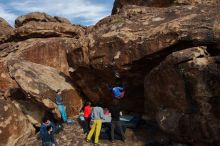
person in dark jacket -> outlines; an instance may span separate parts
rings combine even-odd
[[[118,106],[118,102],[119,101],[115,100],[114,99],[113,104],[110,108],[111,118],[112,118],[111,123],[111,140],[113,144],[114,142],[114,132],[116,127],[119,128],[120,133],[122,137],[122,140],[125,141],[125,135],[123,130],[122,127],[120,120],[120,107]]]
[[[62,93],[60,89],[58,89],[56,93],[57,93],[56,98],[55,96],[57,106],[58,106],[59,111],[61,115],[63,122],[67,122],[67,118],[66,109],[63,102],[61,95],[61,93]]]
[[[43,141],[42,146],[57,146],[57,144],[54,138],[54,134],[53,131],[52,126],[48,126],[46,127],[47,129],[47,133],[44,138],[44,143]]]
[[[56,128],[53,122],[52,122],[46,118],[44,118],[40,128],[40,137],[42,141],[42,146],[57,146],[57,144],[54,138],[54,136]]]

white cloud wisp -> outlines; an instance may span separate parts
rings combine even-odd
[[[0,17],[4,18],[12,27],[14,24],[14,22],[17,16],[13,13],[8,10],[5,6],[5,5],[0,4]]]
[[[9,4],[14,10],[19,11],[23,13],[27,13],[35,11],[45,12],[49,14],[49,15],[53,15],[65,17],[69,19],[74,23],[78,20],[87,25],[93,24],[95,23],[102,18],[110,14],[110,10],[109,5],[100,4],[94,3],[88,0],[37,0],[34,1],[30,0],[20,0],[18,1],[13,1]]]

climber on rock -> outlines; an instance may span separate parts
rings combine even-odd
[[[108,88],[112,93],[115,99],[122,99],[123,98],[125,94],[125,90],[124,89],[125,87],[124,86],[120,86],[119,82],[118,84],[117,82],[115,86],[109,85],[108,84]]]
[[[67,120],[66,107],[65,107],[62,99],[61,94],[62,93],[60,89],[58,89],[56,93],[57,93],[56,98],[55,96],[57,106],[58,106],[59,111],[61,115],[63,122],[67,122]]]

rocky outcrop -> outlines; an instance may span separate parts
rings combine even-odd
[[[0,72],[0,81],[1,93],[7,98],[11,98],[19,107],[31,123],[38,127],[44,115],[48,113],[54,112],[52,116],[55,118],[59,117],[59,113],[54,102],[55,92],[58,88],[63,89],[63,100],[67,107],[67,111],[70,118],[76,115],[79,111],[82,105],[82,99],[69,81],[68,73],[72,69],[68,66],[66,54],[69,50],[75,49],[81,47],[87,43],[84,40],[84,28],[80,26],[74,25],[64,18],[58,17],[52,17],[43,13],[34,12],[17,18],[16,23],[17,28],[13,29],[5,35],[1,36],[0,55],[0,63],[1,67]],[[16,62],[20,64],[20,60],[27,60],[23,62],[29,61],[29,63],[21,65],[17,68],[13,68]],[[42,73],[47,70],[54,76],[45,77],[48,75],[37,76]],[[32,85],[30,85],[30,78],[32,78]],[[35,69],[40,68],[35,73],[35,71]],[[39,66],[33,63],[41,64]],[[48,86],[44,88],[41,86]],[[38,93],[35,93],[36,89]],[[50,78],[50,83],[48,82]],[[53,81],[55,85],[52,84]],[[19,77],[23,76],[23,78]]]
[[[15,25],[16,25],[16,29],[15,29],[8,34],[9,35],[0,36],[0,43],[4,43],[14,41],[19,41],[26,40],[32,38],[41,38],[60,37],[67,37],[76,38],[83,37],[84,35],[84,31],[85,31],[83,27],[78,25],[72,25],[69,21],[64,18],[58,17],[57,16],[53,17],[50,16],[44,13],[34,12],[33,13],[26,14],[28,15],[17,17]]]
[[[180,7],[176,6],[160,9],[160,12],[155,8],[128,6],[118,15],[112,16],[104,19],[97,24],[90,32],[90,45],[89,43],[90,51],[90,64],[97,68],[105,66],[115,62],[116,67],[126,70],[126,67],[133,62],[152,54],[167,50],[177,44],[180,46],[183,42],[186,48],[188,46],[186,45],[215,43],[220,40],[218,34],[219,30],[219,20],[218,13],[215,11],[219,8],[216,6],[199,6],[195,7],[189,6],[184,6]]]
[[[40,64],[49,66],[55,68],[60,71],[68,75],[70,67],[68,65],[66,53],[69,51],[67,50],[72,50],[77,49],[77,48],[82,46],[82,45],[79,41],[79,40],[71,38],[49,38],[45,39],[40,38],[36,39],[30,39],[20,42],[12,43],[8,43],[8,44],[5,49],[1,51],[2,56],[4,56],[3,61],[6,62],[12,60],[10,59],[19,60],[25,60]]]
[[[216,0],[115,0],[112,12],[112,14],[116,14],[119,13],[122,8],[123,7],[127,5],[136,5],[140,6],[155,7],[166,7],[174,5],[191,5],[202,4],[211,5],[215,5],[219,2]]]
[[[218,0],[174,0],[174,4],[178,4],[189,5],[195,5],[199,4],[212,5],[217,5],[218,4]]]
[[[19,16],[15,21],[15,27],[19,27],[24,25],[29,22],[55,22],[62,23],[71,24],[71,23],[68,19],[56,16],[53,17],[46,14],[47,13],[37,12],[33,12],[22,16]]]
[[[215,106],[219,104],[218,97],[220,95],[218,87],[219,87],[220,76],[219,71],[219,57],[213,57],[209,55],[204,47],[197,47],[195,48],[188,49],[175,52],[168,56],[160,65],[156,67],[147,75],[145,79],[146,111],[157,119],[158,123],[164,131],[173,134],[182,140],[203,145],[212,145],[218,143],[219,137],[218,131],[219,129],[219,108]]]
[[[13,37],[18,39],[21,38],[37,38],[41,37],[45,38],[50,37],[74,37],[79,38],[84,33],[84,29],[81,27],[80,26],[63,23],[53,22],[39,22],[31,21],[20,27],[16,28],[14,34],[12,34],[11,38],[8,39],[12,39]]]
[[[217,44],[219,43],[219,15],[216,10],[220,8],[216,5],[207,5],[201,4],[194,6],[190,5],[165,7],[160,9],[152,7],[128,6],[123,7],[118,14],[106,18],[97,23],[94,27],[87,29],[89,44],[89,55],[84,55],[85,49],[81,48],[77,51],[72,51],[68,52],[68,62],[72,67],[78,69],[71,74],[76,83],[87,96],[94,102],[104,102],[109,103],[112,98],[106,86],[107,83],[114,83],[118,81],[128,85],[125,98],[121,103],[121,107],[129,111],[143,112],[144,107],[146,113],[152,120],[156,120],[158,124],[166,133],[171,134],[173,139],[178,140],[196,145],[214,145],[218,142],[218,119],[215,115],[218,110],[212,101],[217,104],[218,90],[218,64],[219,49]],[[202,45],[207,46],[207,51],[204,47],[192,48],[190,47]],[[84,61],[89,56],[89,63]],[[120,79],[114,77],[120,75]],[[142,93],[145,89],[145,95]],[[176,69],[177,65],[180,68]],[[145,82],[142,81],[145,77]],[[142,102],[145,101],[145,106]],[[171,53],[178,51],[177,53]],[[185,50],[187,48],[191,49]]]
[[[0,62],[0,90],[4,95],[5,93],[6,98],[8,95],[7,91],[8,92],[10,88],[14,88],[14,87],[16,88],[17,86],[15,81],[11,79],[11,78],[8,72],[7,66],[4,62]]]
[[[62,92],[63,100],[64,102],[67,107],[68,116],[71,117],[77,114],[81,108],[82,107],[82,103],[81,98],[77,93],[73,86],[69,82],[68,76],[67,76],[61,72],[59,72],[53,68],[37,64],[31,62],[21,61],[12,61],[8,63],[8,64],[11,77],[15,79],[15,80],[28,97],[26,98],[34,99],[32,100],[36,102],[43,107],[48,110],[50,110],[58,117],[60,117],[59,112],[55,103],[55,98],[56,92],[59,88],[60,89],[64,92]]]
[[[112,12],[112,14],[117,14],[123,6],[130,5],[146,6],[164,7],[170,6],[173,2],[175,0],[162,0],[164,1],[158,0],[115,0]]]
[[[5,94],[5,98],[11,98],[26,116],[31,123],[38,126],[41,119],[46,111],[52,111],[54,116],[59,117],[54,100],[55,92],[59,87],[64,91],[62,95],[70,116],[77,114],[82,104],[78,91],[94,103],[103,103],[107,106],[111,104],[112,96],[106,85],[120,82],[126,86],[125,98],[121,100],[121,106],[123,110],[142,113],[157,123],[160,127],[172,140],[184,142],[194,145],[215,145],[219,144],[218,129],[218,105],[219,58],[220,26],[219,7],[214,0],[201,1],[197,0],[168,0],[160,1],[156,0],[146,1],[130,1],[117,0],[113,11],[114,15],[105,18],[98,22],[95,26],[85,27],[70,24],[67,20],[57,17],[52,17],[44,13],[34,12],[16,19],[16,28],[0,36],[0,80],[1,94]]]
[[[112,98],[106,86],[107,83],[113,84],[118,80],[114,75],[120,74],[120,82],[124,83],[129,85],[127,90],[126,97],[122,103],[128,109],[143,111],[144,106],[143,102],[144,98],[143,89],[143,80],[145,76],[153,67],[157,65],[168,55],[174,51],[198,45],[214,44],[219,41],[218,30],[219,19],[218,19],[217,6],[209,6],[199,5],[197,6],[174,6],[167,8],[160,8],[159,12],[157,8],[134,6],[128,6],[121,10],[119,14],[108,17],[102,20],[93,27],[88,29],[87,31],[89,42],[89,51],[87,54],[85,48],[81,48],[74,50],[68,52],[68,62],[72,68],[76,68],[81,67],[73,73],[71,75],[82,90],[92,101],[104,101],[109,102]],[[136,99],[137,102],[134,104],[132,99]],[[86,59],[89,58],[89,62],[85,62]]]
[[[0,111],[1,111],[0,114],[0,145],[5,146],[11,146],[16,145],[16,143],[23,141],[25,141],[28,137],[29,136],[34,133],[34,129],[32,125],[29,123],[27,119],[21,111],[17,108],[15,106],[10,100],[4,100],[1,96],[0,103],[1,104]]]

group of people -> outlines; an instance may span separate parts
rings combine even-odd
[[[86,124],[86,130],[87,135],[86,140],[88,142],[90,141],[94,133],[95,133],[95,139],[94,143],[97,144],[98,144],[100,133],[102,126],[102,121],[105,120],[104,111],[102,106],[98,105],[97,105],[94,107],[89,106],[91,105],[89,101],[86,106],[84,108],[84,116]],[[114,103],[110,106],[109,111],[111,115],[111,140],[113,144],[114,142],[114,133],[116,126],[120,132],[122,140],[125,141],[125,136],[120,120],[121,110],[118,104],[118,99],[114,99],[113,102]],[[90,128],[91,118],[93,121],[93,123],[91,127]]]
[[[86,124],[86,133],[88,132],[86,139],[86,140],[88,143],[95,132],[95,139],[94,143],[97,144],[98,144],[100,133],[102,125],[102,121],[105,120],[104,111],[102,106],[98,105],[92,108],[90,102],[87,102],[86,106],[84,108],[84,116]],[[122,140],[125,141],[125,136],[120,120],[121,110],[119,104],[119,100],[123,98],[125,94],[124,88],[118,85],[119,86],[111,87],[113,86],[108,86],[109,90],[111,90],[114,97],[113,102],[114,103],[110,106],[109,111],[111,115],[111,140],[113,144],[114,142],[114,133],[116,126],[120,132]],[[92,125],[90,129],[90,127],[91,119],[93,119],[93,123]]]
[[[40,135],[39,135],[42,141],[42,146],[58,146],[56,141],[54,137],[54,134],[58,132],[61,128],[61,126],[57,126],[51,121],[50,120],[48,115],[43,118],[42,123],[40,129]],[[57,105],[59,111],[63,122],[66,123],[68,118],[67,117],[66,108],[64,104],[61,96],[62,92],[59,88],[56,92],[55,101]]]
[[[103,108],[99,105],[94,106],[96,107],[91,107],[91,103],[87,102],[86,106],[84,108],[84,117],[86,125],[86,132],[87,134],[86,141],[90,141],[94,133],[95,133],[95,144],[98,144],[100,132],[102,125],[102,120],[104,120],[104,113]],[[122,138],[124,142],[125,138],[120,121],[120,108],[117,101],[124,97],[124,88],[120,86],[114,86],[116,87],[108,86],[108,88],[112,93],[114,97],[112,106],[109,109],[109,110],[111,114],[111,141],[114,142],[114,132],[116,127],[118,127],[120,131]],[[54,123],[49,120],[46,116],[42,121],[42,123],[40,129],[40,137],[42,141],[42,146],[57,146],[57,144],[54,138],[54,134],[58,131],[60,127],[56,127]],[[66,123],[68,119],[66,112],[66,109],[61,96],[62,91],[60,89],[55,93],[57,93],[55,98],[58,109],[61,115],[62,121]],[[92,118],[93,122],[93,123],[91,127],[90,128],[91,120]]]

